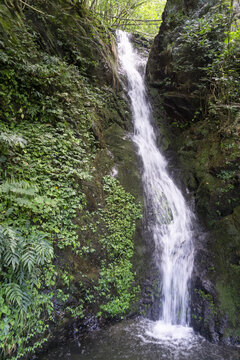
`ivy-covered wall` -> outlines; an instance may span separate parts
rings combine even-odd
[[[139,289],[132,263],[134,250],[141,238],[135,235],[136,224],[141,220],[141,191],[133,147],[128,139],[122,139],[130,127],[128,109],[117,74],[117,63],[114,37],[97,17],[87,12],[79,3],[66,0],[40,1],[29,1],[23,9],[19,1],[0,3],[0,140],[0,284],[0,346],[1,358],[17,359],[29,357],[48,340],[62,340],[71,329],[76,333],[87,323],[86,318],[94,322],[123,317],[133,309]],[[124,187],[111,174],[114,166],[118,168],[118,173]],[[129,172],[129,181],[126,180],[125,172]]]
[[[239,280],[240,270],[240,220],[239,213],[240,195],[239,166],[240,162],[239,121],[240,117],[239,90],[240,39],[239,24],[239,8],[236,1],[186,1],[168,0],[163,17],[163,22],[151,50],[147,69],[148,81],[155,111],[155,116],[160,127],[159,144],[168,156],[176,155],[176,163],[181,172],[185,187],[189,189],[195,201],[196,209],[204,235],[196,234],[195,277],[193,281],[192,306],[192,323],[195,329],[214,341],[239,341],[240,331],[240,310],[239,306],[240,292]]]

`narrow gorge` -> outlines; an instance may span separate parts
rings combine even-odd
[[[138,33],[140,25],[146,29],[149,19],[131,24],[128,32],[116,28],[127,27],[126,23],[107,23],[110,9],[100,1],[48,0],[4,0],[0,5],[0,211],[0,349],[3,360],[58,360],[123,360],[176,360],[238,360],[240,356],[239,279],[240,272],[239,111],[239,53],[240,45],[238,1],[167,0],[158,35],[152,40]]]

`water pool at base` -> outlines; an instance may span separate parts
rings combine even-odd
[[[48,352],[49,353],[37,358],[37,360],[240,360],[240,349],[216,345],[209,342],[202,337],[194,334],[192,328],[175,325],[172,326],[164,324],[160,321],[154,322],[145,319],[140,320],[136,320],[125,321],[116,324],[106,329],[97,330],[84,337],[78,343],[71,343]]]

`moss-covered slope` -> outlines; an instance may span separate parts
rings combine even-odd
[[[117,71],[116,49],[113,36],[97,18],[90,14],[77,2],[62,0],[48,1],[31,1],[19,11],[20,1],[1,3],[0,8],[0,160],[1,164],[0,177],[0,240],[0,341],[1,355],[5,358],[18,359],[32,353],[48,339],[58,338],[60,342],[65,337],[72,323],[74,334],[89,323],[86,319],[97,319],[118,318],[127,315],[135,300],[138,286],[132,265],[136,224],[141,215],[141,208],[134,198],[142,199],[133,146],[128,139],[122,139],[130,127],[128,108],[122,97]],[[124,189],[116,179],[110,176],[113,166],[117,167]],[[130,174],[127,182],[125,174]],[[135,235],[136,244],[140,241]]]

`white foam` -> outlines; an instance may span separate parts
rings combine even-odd
[[[111,171],[110,174],[111,176],[116,178],[118,174],[118,170],[116,166],[114,166]]]
[[[153,323],[152,324],[152,328],[148,329],[146,332],[147,335],[156,339],[163,340],[172,340],[172,341],[181,339],[183,340],[192,338],[194,335],[192,328],[186,326],[178,325],[167,324],[162,321],[158,321]]]

